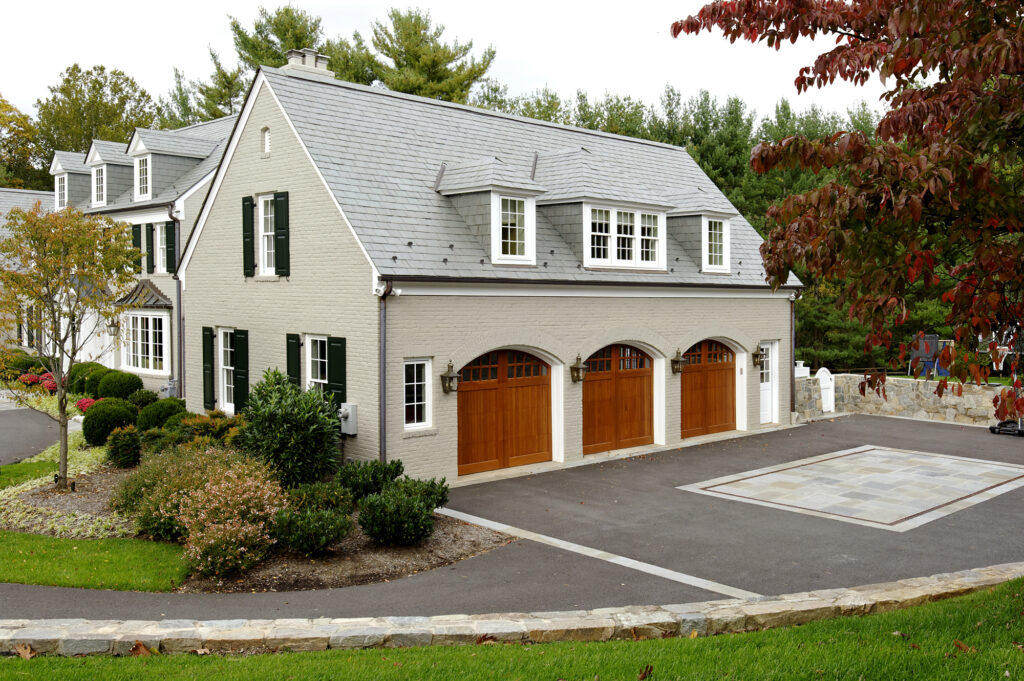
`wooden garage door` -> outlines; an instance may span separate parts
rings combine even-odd
[[[458,474],[462,475],[551,460],[551,420],[550,367],[538,358],[520,351],[499,350],[485,354],[466,365],[461,371],[461,379],[458,389]]]
[[[722,432],[735,429],[735,354],[724,344],[711,340],[705,340],[691,347],[684,355],[685,363],[681,377],[682,395],[682,429],[681,436],[685,438],[699,435]]]
[[[626,345],[610,345],[593,354],[587,361],[588,370],[583,383],[583,453],[588,454],[653,443],[653,371],[651,358],[639,349]]]

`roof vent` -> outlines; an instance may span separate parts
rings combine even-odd
[[[327,66],[329,60],[328,56],[317,52],[311,48],[289,50],[286,54],[288,63],[281,67],[283,71],[299,71],[334,77],[334,72],[328,69]]]

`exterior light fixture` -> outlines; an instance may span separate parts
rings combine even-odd
[[[751,354],[752,361],[753,365],[759,367],[763,360],[764,356],[761,350],[760,344]]]
[[[572,382],[577,383],[583,381],[588,371],[588,367],[586,363],[581,360],[581,357],[578,353],[575,363],[569,366]]]
[[[448,364],[447,371],[440,375],[442,391],[446,394],[457,391],[460,379],[460,373],[454,370],[453,363],[450,359]]]
[[[109,336],[114,337],[118,335],[120,326],[119,322],[116,318],[109,321],[106,327],[107,332]]]
[[[672,373],[677,375],[681,373],[686,363],[686,361],[679,348],[677,348],[676,354],[670,360]]]

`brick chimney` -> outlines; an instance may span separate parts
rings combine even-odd
[[[334,77],[334,72],[328,69],[327,66],[329,60],[327,56],[319,53],[310,48],[288,50],[286,54],[288,62],[280,68],[285,71],[298,71],[326,76],[330,77]]]

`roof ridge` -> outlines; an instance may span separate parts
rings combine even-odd
[[[221,122],[228,118],[236,118],[240,115],[238,113],[234,113],[206,121],[203,121],[179,128],[167,130],[169,132],[176,132],[190,129]]]
[[[427,105],[463,111],[467,113],[495,117],[540,126],[572,131],[580,133],[677,151],[685,151],[684,147],[665,143],[553,122],[467,105],[398,92],[379,87],[368,86],[297,70],[284,71],[275,67],[261,66],[259,71],[288,78],[295,78],[370,94],[374,94],[412,101]]]
[[[35,190],[18,188],[10,187],[2,187],[0,191],[9,192],[29,193],[48,194],[53,194],[53,190]]]

